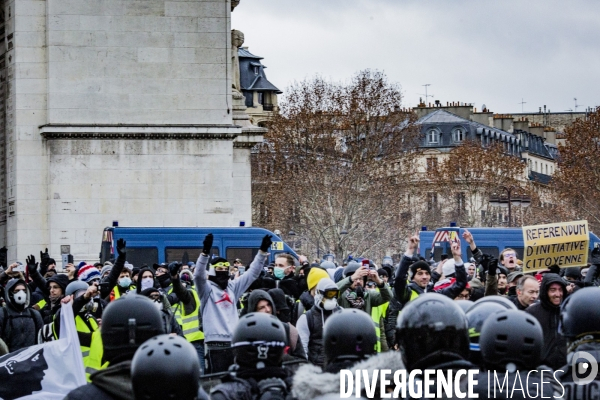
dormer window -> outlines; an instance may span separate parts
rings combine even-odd
[[[465,136],[465,132],[464,128],[460,127],[457,127],[452,130],[452,138],[453,142],[458,143],[463,141]]]
[[[439,144],[440,142],[440,133],[437,129],[433,128],[427,131],[427,140],[428,144]]]
[[[257,75],[259,74],[259,68],[258,66],[254,66],[254,74]]]

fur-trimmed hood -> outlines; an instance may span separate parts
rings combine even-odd
[[[340,391],[340,373],[326,373],[318,366],[307,364],[300,367],[295,374],[293,380],[293,387],[292,391],[294,396],[297,400],[313,400],[322,396],[334,394],[339,397]],[[405,369],[400,352],[390,351],[369,358],[356,364],[350,368],[353,372],[358,369],[372,371],[376,369],[391,369],[392,373],[399,369]],[[378,388],[375,393],[380,393]]]

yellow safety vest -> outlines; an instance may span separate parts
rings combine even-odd
[[[174,314],[177,321],[181,326],[185,337],[188,342],[192,342],[204,339],[204,335],[200,328],[200,322],[199,318],[200,308],[200,300],[195,290],[190,290],[191,293],[196,303],[196,308],[189,314],[185,314],[185,308],[180,301],[174,309]]]
[[[120,292],[118,288],[118,285],[116,285],[113,289],[112,293],[114,294],[114,298],[111,300],[109,301],[113,301],[119,299],[121,296]],[[136,287],[134,285],[130,285],[129,290],[127,291],[135,290]]]
[[[40,311],[47,303],[45,299],[43,299],[36,303],[36,304],[39,308]]]
[[[377,307],[372,307],[371,310],[371,316],[373,321],[375,325],[377,340],[376,349],[379,354],[381,351],[381,343],[380,338],[381,332],[380,328],[381,310],[379,306]]]
[[[86,378],[88,382],[91,382],[90,375],[95,372],[106,367],[108,363],[102,366],[103,347],[100,330],[96,320],[92,317],[87,320],[93,329],[91,330],[80,315],[75,315],[75,323],[79,338],[80,344],[80,348],[82,355]],[[53,323],[53,334],[55,339],[59,339],[55,329],[56,318]]]

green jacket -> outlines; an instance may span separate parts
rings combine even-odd
[[[383,288],[379,288],[379,292],[365,289],[365,293],[364,297],[365,303],[363,310],[371,316],[372,307],[377,307],[384,304],[392,299],[393,294],[388,284],[385,284]],[[347,277],[337,283],[339,293],[338,304],[344,308],[352,308],[349,301],[345,297],[345,291],[351,287],[350,277]]]

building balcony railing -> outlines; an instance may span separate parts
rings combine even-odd
[[[261,106],[263,106],[263,110],[266,111],[272,111],[274,110],[274,106],[275,105],[266,103]]]

